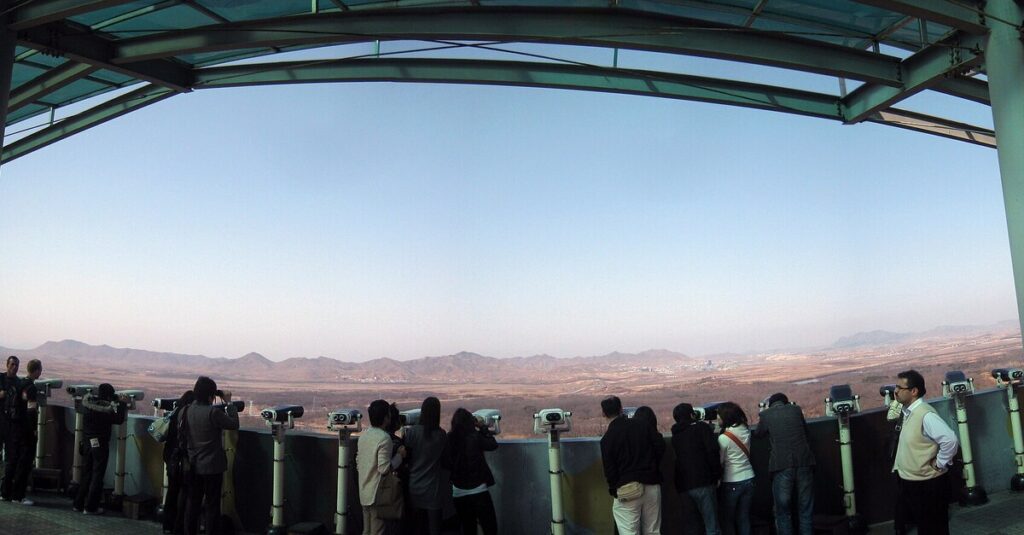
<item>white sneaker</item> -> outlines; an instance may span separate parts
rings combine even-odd
[[[35,502],[27,498],[23,498],[19,503],[22,505],[27,506],[33,506]]]

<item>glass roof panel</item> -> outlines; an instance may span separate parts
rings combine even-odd
[[[152,5],[160,3],[159,0],[136,0],[104,9],[89,12],[70,18],[73,21],[90,27],[94,25],[137,10]]]
[[[275,52],[271,49],[263,48],[255,48],[227,51],[222,51],[179,56],[179,59],[195,66],[205,66],[257,56],[271,54]]]
[[[40,53],[36,53],[23,60],[17,62],[32,65],[50,67],[56,67],[61,65],[67,61],[65,58]]]
[[[12,73],[11,89],[13,90],[39,76],[47,71],[47,69],[33,66],[22,63],[15,63]]]
[[[255,20],[310,13],[312,4],[310,0],[275,0],[271,2],[260,0],[195,0],[196,3],[232,21],[238,21]]]
[[[219,22],[186,5],[179,5],[162,10],[126,20],[103,28],[103,32],[109,32],[120,38],[128,38],[170,30],[191,28],[213,24]]]
[[[29,104],[14,111],[8,114],[7,119],[7,125],[10,125],[48,111],[50,109],[45,106],[37,104]],[[9,136],[15,133],[13,132],[5,131],[5,136]]]
[[[100,70],[89,75],[92,77],[113,83],[122,86],[126,84],[138,82],[137,79],[115,72],[107,70]]]
[[[107,85],[87,79],[80,79],[47,95],[41,100],[45,103],[58,104],[62,106],[114,89]]]

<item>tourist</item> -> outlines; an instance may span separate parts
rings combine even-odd
[[[684,528],[692,534],[720,535],[716,491],[716,487],[722,473],[719,445],[711,426],[704,422],[695,419],[692,405],[688,403],[680,403],[673,410],[672,444],[675,455],[675,485],[682,498]]]
[[[746,415],[736,403],[726,402],[717,407],[717,420],[722,432],[718,439],[723,474],[720,489],[723,527],[732,525],[735,535],[749,535],[751,531],[750,511],[754,488],[754,473],[750,460],[749,451],[751,434],[748,428]]]
[[[477,535],[479,525],[484,535],[496,535],[498,531],[494,505],[488,488],[495,484],[495,480],[486,460],[484,452],[497,450],[498,445],[493,435],[483,421],[475,417],[467,410],[460,407],[453,414],[450,433],[448,437],[451,469],[452,492],[463,535]]]
[[[168,431],[164,441],[163,458],[166,467],[168,483],[163,512],[163,532],[181,535],[184,531],[184,519],[187,506],[187,484],[180,459],[188,453],[179,448],[178,428],[179,418],[185,407],[191,404],[195,399],[193,391],[188,389],[177,401],[169,418]]]
[[[184,434],[191,474],[187,476],[188,494],[185,516],[185,535],[194,535],[198,533],[202,507],[205,501],[205,531],[207,535],[217,535],[221,533],[220,517],[221,495],[224,473],[228,467],[227,456],[223,447],[223,431],[239,429],[239,420],[236,407],[231,402],[232,392],[218,390],[216,382],[208,377],[200,376],[193,387],[195,400],[183,409],[180,419],[178,432]],[[219,396],[224,404],[223,408],[213,406],[213,400]]]
[[[898,373],[895,397],[902,405],[903,421],[892,471],[897,474],[897,508],[903,512],[902,517],[906,522],[917,525],[918,535],[945,535],[949,534],[948,507],[950,487],[948,470],[959,447],[957,436],[950,427],[923,398],[926,393],[924,377],[914,369]]]
[[[451,498],[450,486],[445,468],[442,463],[447,464],[445,457],[447,438],[445,431],[440,428],[440,401],[435,397],[428,397],[422,402],[419,423],[407,428],[404,434],[405,445],[409,453],[409,494],[415,521],[416,532],[420,534],[440,535],[442,528],[444,501]]]
[[[775,393],[767,399],[768,407],[759,414],[759,422],[753,433],[755,437],[767,436],[770,445],[769,470],[772,476],[772,488],[776,529],[777,535],[813,535],[814,471],[815,460],[810,448],[806,423],[800,406],[790,403],[785,393]],[[795,503],[799,519],[798,530],[794,531],[792,519],[794,489],[797,498]]]
[[[612,512],[619,535],[660,535],[661,513],[661,480],[660,461],[666,447],[664,438],[653,429],[648,421],[628,419],[623,413],[620,399],[614,395],[601,401],[602,412],[610,424],[600,442],[604,472],[613,501]]]
[[[38,439],[37,421],[39,408],[37,388],[34,383],[40,377],[42,370],[41,360],[33,359],[26,364],[27,375],[20,383],[10,423],[10,430],[17,444],[15,455],[8,458],[5,474],[13,474],[13,486],[7,487],[11,479],[5,476],[1,494],[14,502],[29,506],[34,505],[33,501],[26,497],[27,489],[34,462],[35,452]]]
[[[363,513],[363,535],[384,535],[386,527],[381,508],[382,504],[378,502],[378,495],[385,476],[391,473],[397,464],[401,462],[401,455],[394,453],[392,440],[387,431],[391,420],[389,403],[379,398],[370,404],[367,411],[371,427],[360,433],[357,443],[356,463],[359,497]]]
[[[108,382],[98,385],[96,394],[88,394],[82,399],[83,414],[83,443],[78,445],[83,456],[83,463],[79,487],[73,506],[74,510],[89,515],[101,515],[105,512],[99,505],[102,494],[103,484],[109,457],[109,449],[113,425],[122,425],[126,420],[127,406],[123,403],[118,402],[114,389]]]

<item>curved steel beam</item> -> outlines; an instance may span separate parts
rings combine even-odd
[[[111,59],[112,63],[125,65],[148,60],[215,51],[296,45],[337,44],[384,40],[469,41],[524,42],[631,49],[732,60],[837,76],[891,86],[900,86],[900,58],[776,33],[615,8],[593,9],[508,7],[504,8],[397,8],[299,16],[212,26],[150,35],[118,41]]]

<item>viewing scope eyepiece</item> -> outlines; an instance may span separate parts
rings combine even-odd
[[[1024,379],[1024,370],[1015,368],[1000,368],[998,369],[994,369],[991,373],[993,378],[1006,382],[1018,381]]]
[[[361,430],[362,413],[357,409],[339,409],[328,414],[328,428],[332,430],[348,429]]]
[[[950,396],[970,394],[974,392],[973,380],[967,377],[963,371],[959,370],[946,372],[945,379],[942,384],[945,396]]]
[[[159,410],[168,411],[174,410],[176,406],[178,399],[172,398],[153,398],[152,403],[153,407]]]
[[[94,392],[98,389],[98,385],[84,384],[80,384],[78,385],[71,385],[65,388],[67,393],[73,397],[83,397],[90,393]]]
[[[244,411],[245,407],[245,401],[241,400],[234,400],[229,403],[221,403],[211,406],[216,409],[225,409],[229,405],[235,407],[236,411],[240,412]]]
[[[534,415],[535,424],[534,427],[535,433],[548,433],[554,431],[567,431],[571,430],[571,420],[572,412],[556,408],[551,409],[545,409],[540,411]]]
[[[897,385],[893,384],[889,384],[879,387],[879,395],[882,397],[889,397],[895,400],[895,394],[897,389]]]
[[[720,402],[715,402],[707,403],[698,407],[694,407],[693,412],[694,419],[700,421],[712,422],[717,420],[718,415],[717,408],[725,402],[718,401]]]
[[[33,382],[37,389],[49,391],[51,389],[58,389],[63,387],[63,380],[57,379],[40,379]]]
[[[860,411],[859,400],[859,396],[854,394],[849,384],[830,386],[829,397],[825,398],[826,410],[826,416],[846,416]]]
[[[501,415],[499,410],[495,409],[481,409],[472,413],[475,418],[486,428],[489,429],[492,434],[496,435],[500,434],[500,425]]]
[[[283,405],[264,409],[260,413],[263,418],[269,422],[286,423],[291,415],[293,419],[302,417],[304,413],[304,406],[294,405]]]
[[[399,416],[402,428],[403,427],[418,425],[419,421],[420,421],[421,409],[408,409],[410,410],[401,411]]]

